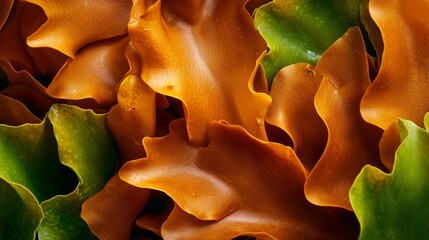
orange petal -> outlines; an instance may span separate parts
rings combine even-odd
[[[16,1],[15,7],[14,11],[11,11],[8,21],[4,25],[2,29],[0,29],[0,58],[9,61],[16,70],[26,70],[32,73],[37,72],[37,68],[32,60],[30,54],[26,51],[25,42],[25,36],[22,35],[21,28],[22,24],[25,24],[21,21],[27,8],[31,8],[37,11],[31,4],[26,3],[22,1]]]
[[[33,89],[41,94],[44,94],[47,98],[46,90],[44,86],[42,85],[27,71],[26,70],[16,71],[10,62],[2,59],[0,59],[0,68],[2,68],[6,74],[9,85],[13,85],[17,84],[24,85],[28,87]]]
[[[279,127],[289,134],[293,141],[295,151],[305,167],[310,171],[319,159],[325,148],[327,140],[327,130],[325,124],[316,111],[314,104],[314,98],[321,82],[322,78],[316,75],[309,64],[303,63],[298,63],[284,68],[276,75],[271,88],[270,95],[272,98],[272,102],[267,113],[266,121],[271,124]]]
[[[94,99],[97,103],[103,106],[110,106],[116,103],[116,86],[122,79],[129,68],[125,56],[125,49],[129,41],[127,37],[116,38],[105,40],[88,45],[77,53],[75,59],[69,59],[48,87],[47,91],[50,96],[61,99],[65,99],[76,100],[88,98]]]
[[[81,216],[87,223],[93,233],[99,238],[105,240],[122,240],[130,239],[132,229],[135,220],[147,201],[150,191],[146,189],[137,188],[124,182],[116,174],[106,185],[102,190],[84,202],[82,208]]]
[[[384,0],[371,0],[369,6],[370,14],[380,29],[384,44],[384,50],[378,76],[365,94],[362,100],[361,109],[362,114],[365,120],[384,129],[388,127],[400,117],[411,120],[422,127],[425,113],[429,111],[429,81],[426,81],[429,77],[429,47],[429,40],[428,36],[429,32],[429,22],[427,16],[429,9],[429,2],[424,0],[417,0],[413,1],[401,0],[388,1]]]
[[[328,140],[326,148],[321,158],[311,172],[305,185],[305,193],[308,200],[317,205],[339,207],[352,210],[349,198],[349,190],[356,177],[364,165],[369,164],[382,167],[379,159],[378,144],[382,133],[379,129],[363,120],[359,110],[361,98],[370,84],[368,62],[363,39],[359,29],[355,27],[350,29],[345,35],[334,43],[322,56],[315,69],[316,75],[323,77],[320,87],[315,97],[315,104],[317,111],[327,125],[328,131]]]
[[[42,121],[32,114],[24,104],[14,99],[1,94],[0,95],[0,124],[4,124],[16,126],[27,123],[39,123]]]
[[[50,48],[42,48],[36,49],[28,47],[25,42],[25,39],[37,29],[46,19],[46,17],[43,12],[38,6],[22,1],[16,1],[14,9],[11,14],[10,18],[0,31],[0,59],[4,59],[10,62],[16,70],[26,70],[32,75],[46,77],[50,81],[55,75],[66,60],[66,56]]]
[[[196,0],[177,3],[173,0],[159,1],[148,7],[144,0],[136,0],[134,4],[129,25],[129,35],[143,61],[142,79],[153,89],[158,93],[180,99],[185,106],[185,113],[190,143],[195,144],[205,144],[207,136],[207,125],[214,120],[225,120],[232,124],[238,124],[244,126],[250,133],[259,138],[266,139],[263,122],[270,99],[267,95],[260,93],[255,93],[253,89],[253,79],[262,57],[261,56],[266,49],[266,44],[254,27],[251,18],[244,8],[245,0],[234,1],[224,0],[208,1]]]
[[[48,19],[38,30],[27,39],[28,44],[32,47],[49,47],[57,50],[70,57],[74,57],[75,53],[84,46],[92,42],[117,36],[127,33],[127,23],[129,19],[132,2],[131,0],[94,0],[90,1],[82,0],[63,0],[60,5],[57,0],[24,0],[37,5],[41,7],[47,15]]]
[[[14,84],[7,87],[1,91],[1,94],[8,96],[17,100],[21,102],[37,117],[43,119],[46,114],[49,110],[51,106],[54,102],[51,98],[49,98],[37,91],[25,85],[18,84]]]
[[[122,161],[126,161],[143,157],[145,156],[145,151],[142,142],[143,138],[147,136],[154,136],[155,132],[155,92],[151,89],[138,77],[130,75],[121,83],[118,94],[118,104],[113,107],[110,112],[107,119],[107,123],[112,131],[119,146]]]
[[[324,209],[313,205],[306,201],[303,190],[306,175],[306,171],[291,148],[279,144],[262,141],[252,136],[240,126],[217,122],[212,122],[208,128],[208,147],[198,147],[187,144],[186,124],[182,119],[171,123],[171,134],[161,138],[145,138],[144,143],[149,157],[126,163],[119,172],[121,179],[139,187],[161,190],[170,196],[183,211],[179,212],[177,207],[161,229],[162,236],[167,239],[204,239],[208,236],[212,239],[231,239],[238,234],[263,233],[276,239],[281,239],[287,236],[292,239],[298,238],[307,239],[317,238],[344,239],[345,233]]]
[[[401,143],[401,139],[399,131],[399,127],[397,122],[394,122],[384,132],[379,144],[380,152],[380,158],[382,162],[390,172],[393,168],[394,161],[395,159],[396,151]]]
[[[0,1],[0,29],[1,29],[8,18],[10,12],[14,3],[14,0],[2,0],[4,1]]]

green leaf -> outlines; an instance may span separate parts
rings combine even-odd
[[[105,124],[105,115],[98,115],[89,110],[83,110],[76,107],[64,105],[53,105],[48,115],[48,117],[52,123],[56,140],[58,144],[58,152],[62,163],[74,170],[79,179],[78,187],[71,193],[65,196],[58,196],[46,201],[41,204],[45,215],[39,230],[39,239],[60,239],[64,240],[69,239],[95,239],[95,237],[90,231],[87,225],[80,217],[81,207],[82,203],[88,198],[101,190],[107,181],[115,174],[119,157],[119,153],[113,137],[111,133]]]
[[[36,231],[43,217],[42,209],[34,195],[25,188],[18,184],[10,183],[4,179],[0,178],[0,232],[0,240],[21,240],[34,239],[35,237]]]
[[[349,27],[360,25],[360,0],[352,0],[348,1],[338,0],[302,0],[298,1],[284,0],[275,0],[257,9],[255,16],[255,25],[267,42],[270,50],[262,63],[267,79],[270,85],[274,77],[280,69],[288,65],[299,62],[306,62],[315,65],[322,54],[329,46],[346,32]]]
[[[46,200],[56,195],[69,193],[76,186],[70,186],[70,183],[76,183],[76,178],[71,170],[60,163],[57,150],[57,145],[53,133],[52,125],[48,120],[44,120],[41,124],[27,124],[16,127],[12,126],[0,125],[0,177],[9,182],[18,183],[26,188],[35,195],[39,202]]]
[[[360,239],[427,239],[429,235],[429,206],[428,202],[429,196],[429,148],[429,132],[419,127],[412,122],[407,120],[399,120],[399,125],[401,136],[401,144],[397,150],[392,173],[387,174],[372,166],[365,166],[356,179],[350,191],[350,197],[353,208],[357,216],[361,226]],[[425,125],[428,130],[429,124],[429,115],[425,115]]]

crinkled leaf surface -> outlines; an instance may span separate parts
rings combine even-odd
[[[360,239],[427,239],[429,232],[429,207],[427,203],[429,196],[429,189],[428,185],[429,177],[429,163],[428,159],[429,153],[429,134],[427,130],[419,128],[416,124],[408,120],[399,120],[399,126],[402,142],[397,151],[393,170],[389,175],[378,169],[371,166],[364,167],[352,187],[350,194],[352,205],[361,225],[361,230]],[[425,122],[426,129],[429,129],[429,115],[426,115]]]
[[[429,81],[427,81],[429,74],[429,47],[429,40],[428,36],[429,32],[429,20],[427,16],[429,9],[429,2],[424,0],[417,0],[413,1],[401,0],[390,1],[382,0],[374,0],[369,2],[369,10],[372,17],[380,29],[384,44],[383,54],[379,72],[374,82],[369,88],[362,100],[361,111],[365,120],[375,125],[385,129],[397,120],[398,117],[414,121],[418,126],[423,126],[422,120],[425,113],[429,111]]]
[[[82,203],[88,198],[101,190],[105,184],[114,174],[118,163],[119,155],[116,145],[111,133],[105,124],[105,115],[97,115],[89,110],[83,110],[73,106],[61,105],[53,105],[48,115],[48,117],[52,123],[55,136],[58,146],[58,152],[61,162],[75,171],[79,179],[79,183],[76,189],[68,195],[56,196],[41,203],[45,216],[39,229],[39,239],[93,239],[94,237],[86,224],[80,216]]]
[[[102,106],[110,107],[116,102],[116,93],[115,89],[126,73],[129,69],[125,56],[125,49],[129,42],[129,38],[123,36],[121,37],[101,41],[88,45],[77,52],[74,59],[69,59],[56,76],[46,91],[53,97],[63,99],[76,100],[88,98],[93,99]]]
[[[274,77],[281,68],[288,65],[299,62],[307,62],[315,65],[322,54],[329,46],[346,32],[349,27],[359,25],[360,11],[359,13],[360,0],[343,1],[339,0],[329,0],[325,1],[311,0],[273,0],[273,1],[259,8],[255,15],[255,25],[267,42],[270,50],[268,54],[262,63],[269,83],[271,83]]]
[[[75,178],[70,170],[60,163],[57,148],[57,143],[53,133],[52,125],[48,120],[44,120],[41,124],[27,124],[16,127],[4,125],[0,125],[0,177],[7,181],[20,184],[33,193],[40,202],[46,200],[59,194],[65,194],[72,190],[74,186],[69,186],[70,181],[75,183]]]
[[[70,57],[74,57],[75,53],[84,46],[92,42],[117,36],[122,35],[127,33],[127,23],[129,19],[132,2],[131,0],[94,0],[90,1],[84,0],[63,0],[60,5],[57,0],[24,0],[33,3],[41,7],[48,17],[47,21],[33,34],[26,40],[31,47],[48,47],[53,48],[61,52]]]
[[[370,84],[368,69],[368,62],[363,39],[359,29],[355,27],[348,31],[323,54],[315,69],[316,76],[324,77],[314,99],[316,109],[328,128],[328,141],[325,151],[309,175],[305,185],[305,193],[308,200],[317,205],[339,207],[351,210],[349,198],[349,190],[355,178],[366,164],[381,166],[379,158],[378,144],[382,134],[381,130],[364,121],[360,113],[360,101],[365,91]]]
[[[303,190],[306,175],[306,171],[291,148],[279,144],[261,141],[252,136],[241,127],[220,122],[211,122],[208,131],[209,142],[207,147],[199,147],[188,144],[185,121],[183,119],[171,123],[171,134],[161,138],[145,138],[144,143],[148,155],[147,158],[127,162],[120,170],[119,175],[124,181],[139,187],[160,190],[168,194],[178,205],[160,231],[165,239],[231,239],[241,234],[264,236],[260,239],[280,239],[286,236],[293,238],[343,239],[350,236],[327,213],[324,209],[313,205],[306,201]]]
[[[301,161],[308,171],[312,169],[319,159],[325,148],[328,135],[325,124],[318,114],[314,105],[314,98],[321,82],[322,77],[316,76],[313,67],[306,63],[298,63],[283,68],[276,76],[270,91],[270,95],[272,98],[272,102],[267,113],[266,121],[271,124],[279,127],[285,131],[292,138],[294,146],[294,150]]]
[[[137,0],[134,4],[129,25],[129,35],[142,59],[142,79],[155,91],[181,100],[185,106],[185,112],[190,142],[194,144],[205,144],[207,136],[207,126],[211,121],[225,120],[232,124],[239,124],[243,126],[252,134],[262,139],[266,139],[263,120],[270,99],[266,94],[256,93],[253,89],[253,79],[266,46],[262,38],[254,28],[251,17],[245,9],[245,0],[232,1],[228,0],[190,0],[178,2],[174,0],[157,1],[148,7],[147,1]]]
[[[34,195],[27,189],[21,185],[4,180],[0,176],[0,240],[20,239],[25,240],[35,239],[37,229],[43,217],[42,209]]]

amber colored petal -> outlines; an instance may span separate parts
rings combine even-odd
[[[233,1],[227,0],[203,1],[205,0],[181,1],[179,5],[175,0],[158,1],[148,7],[145,0],[136,0],[133,7],[129,27],[129,35],[142,59],[142,79],[155,91],[164,95],[173,97],[181,100],[185,106],[185,114],[190,142],[194,144],[205,144],[207,136],[207,126],[211,121],[225,120],[232,124],[238,124],[244,126],[251,134],[262,139],[266,139],[263,122],[270,99],[266,94],[255,93],[253,89],[253,79],[266,47],[265,42],[255,29],[251,18],[244,7],[246,0]]]
[[[130,69],[127,73],[125,78],[119,86],[117,97],[118,104],[113,106],[107,117],[107,123],[112,131],[119,146],[121,154],[121,158],[123,162],[134,159],[140,158],[145,156],[145,151],[142,142],[143,138],[147,136],[154,136],[156,124],[155,110],[156,102],[156,93],[140,78],[141,70],[141,62],[139,56],[132,43],[129,43],[125,53]]]
[[[145,138],[144,143],[148,154],[147,158],[127,162],[119,172],[121,179],[135,186],[163,191],[173,199],[187,214],[171,215],[160,231],[164,239],[208,239],[230,239],[239,233],[245,234],[264,233],[278,240],[287,235],[291,239],[299,238],[304,239],[344,239],[345,232],[328,215],[325,209],[310,204],[305,198],[303,188],[306,177],[306,171],[291,148],[279,144],[262,141],[252,136],[240,126],[227,124],[223,122],[212,122],[208,128],[208,147],[191,146],[187,141],[186,123],[183,119],[171,123],[171,134],[161,138]]]
[[[2,0],[4,1],[0,1],[0,29],[1,29],[8,18],[10,12],[14,3],[14,0]]]
[[[363,120],[359,109],[361,98],[370,84],[368,62],[363,39],[359,29],[355,27],[347,31],[345,35],[334,43],[322,56],[315,69],[316,75],[323,77],[320,87],[315,97],[316,110],[328,127],[328,142],[324,153],[309,175],[305,185],[305,193],[308,200],[317,205],[339,207],[352,210],[349,198],[349,190],[355,179],[364,165],[369,164],[382,167],[379,157],[378,144],[382,133],[379,129]]]
[[[21,1],[17,1],[15,5],[15,9],[10,14],[9,19],[0,30],[0,58],[9,61],[16,70],[26,70],[32,73],[37,72],[37,68],[31,58],[30,54],[26,51],[25,42],[25,35],[24,37],[21,31],[22,19],[27,8],[32,8],[31,4]]]
[[[429,40],[428,36],[429,32],[429,27],[427,15],[429,11],[429,2],[424,0],[417,0],[413,1],[401,0],[390,1],[382,0],[374,0],[369,3],[370,14],[380,29],[384,44],[384,50],[378,76],[365,94],[362,100],[361,109],[362,114],[365,120],[384,129],[397,121],[398,117],[411,120],[422,127],[425,113],[429,111],[429,81],[426,81],[429,77],[429,47]]]
[[[105,186],[102,190],[84,202],[82,208],[81,216],[87,223],[93,233],[99,238],[105,240],[125,240],[130,239],[131,233],[135,220],[143,208],[149,196],[150,191],[146,189],[137,188],[129,184],[124,182],[116,174]]]
[[[380,141],[379,145],[380,153],[380,157],[381,161],[386,167],[389,171],[393,170],[394,161],[395,159],[395,155],[398,148],[401,143],[401,139],[399,131],[398,123],[394,122],[385,130]]]
[[[118,104],[113,107],[110,112],[107,119],[107,123],[112,131],[119,146],[122,162],[143,157],[145,156],[145,151],[142,142],[143,138],[147,136],[154,136],[155,132],[155,92],[151,89],[138,77],[130,75],[121,83],[118,94]]]
[[[39,92],[25,85],[18,84],[14,84],[7,87],[3,90],[0,93],[15,99],[21,102],[36,116],[42,120],[54,102],[51,98],[47,97]]]
[[[16,1],[14,8],[10,16],[10,18],[0,31],[0,59],[4,59],[10,62],[16,70],[27,70],[32,76],[43,76],[52,79],[66,60],[66,56],[53,49],[47,48],[38,48],[36,49],[28,47],[25,42],[25,39],[37,29],[46,19],[42,9],[35,5],[22,1]]]
[[[106,106],[112,106],[116,101],[116,86],[122,79],[129,68],[125,55],[125,49],[129,41],[127,37],[116,38],[105,40],[88,45],[77,53],[74,59],[69,59],[48,87],[47,91],[50,96],[61,99],[80,100],[78,99],[93,98],[98,104]]]
[[[24,70],[19,71],[15,70],[11,63],[8,61],[1,59],[0,60],[0,66],[6,74],[9,85],[16,85],[14,84],[24,85],[48,97],[45,87],[38,82],[28,71]]]
[[[16,126],[26,123],[39,123],[42,121],[35,116],[28,110],[24,104],[14,99],[1,94],[0,95],[0,124],[4,124]]]
[[[90,1],[82,0],[63,0],[60,5],[57,0],[24,0],[39,6],[44,10],[48,18],[46,22],[33,34],[26,40],[31,47],[49,47],[57,50],[70,57],[74,57],[75,53],[84,46],[92,42],[117,36],[127,33],[127,23],[129,19],[132,2],[131,0],[94,0]]]
[[[271,124],[279,127],[289,134],[293,141],[295,151],[305,167],[310,171],[319,159],[325,148],[328,136],[327,130],[325,124],[316,111],[314,104],[314,98],[321,82],[322,78],[315,75],[314,71],[310,65],[306,63],[299,63],[283,68],[275,77],[271,88],[270,95],[272,98],[272,102],[267,113],[266,121]]]
[[[157,236],[161,236],[161,228],[164,223],[172,211],[175,205],[172,199],[168,197],[165,193],[153,190],[152,189],[151,195],[145,207],[136,221],[136,226],[139,228],[157,235]]]

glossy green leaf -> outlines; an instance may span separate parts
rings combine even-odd
[[[71,170],[60,163],[57,150],[57,144],[53,132],[52,124],[46,119],[40,124],[27,124],[16,127],[4,125],[0,125],[0,177],[7,181],[20,184],[26,188],[35,195],[39,202],[46,200],[56,195],[69,193],[76,186],[70,186],[70,183],[76,183],[76,178]]]
[[[399,120],[399,125],[401,137],[401,144],[397,150],[392,173],[387,174],[374,167],[368,165],[364,167],[356,179],[350,191],[350,197],[353,208],[357,216],[361,226],[361,230],[360,239],[426,239],[429,235],[429,206],[428,202],[429,196],[429,158],[429,131],[420,128],[412,122],[407,120]],[[425,115],[425,125],[428,130],[429,124],[429,114]]]
[[[279,70],[285,66],[299,62],[306,62],[315,65],[322,54],[329,46],[346,32],[349,27],[360,25],[360,0],[352,0],[348,1],[338,0],[327,0],[323,1],[313,0],[275,0],[257,9],[255,16],[255,25],[267,42],[270,50],[262,63],[269,85]]]
[[[9,183],[0,177],[0,240],[20,239],[21,240],[34,239],[36,231],[43,217],[42,209],[34,195],[25,188],[19,184]]]
[[[78,186],[71,194],[64,196],[57,196],[40,204],[43,209],[45,216],[39,229],[39,239],[60,239],[64,240],[69,239],[95,239],[95,237],[90,231],[87,225],[80,217],[81,207],[82,203],[88,198],[102,189],[106,182],[115,174],[119,157],[119,153],[116,144],[112,135],[105,124],[105,115],[97,115],[89,110],[83,110],[76,107],[64,105],[53,105],[48,115],[48,117],[52,123],[56,140],[58,144],[58,152],[62,163],[74,170],[80,180]]]

